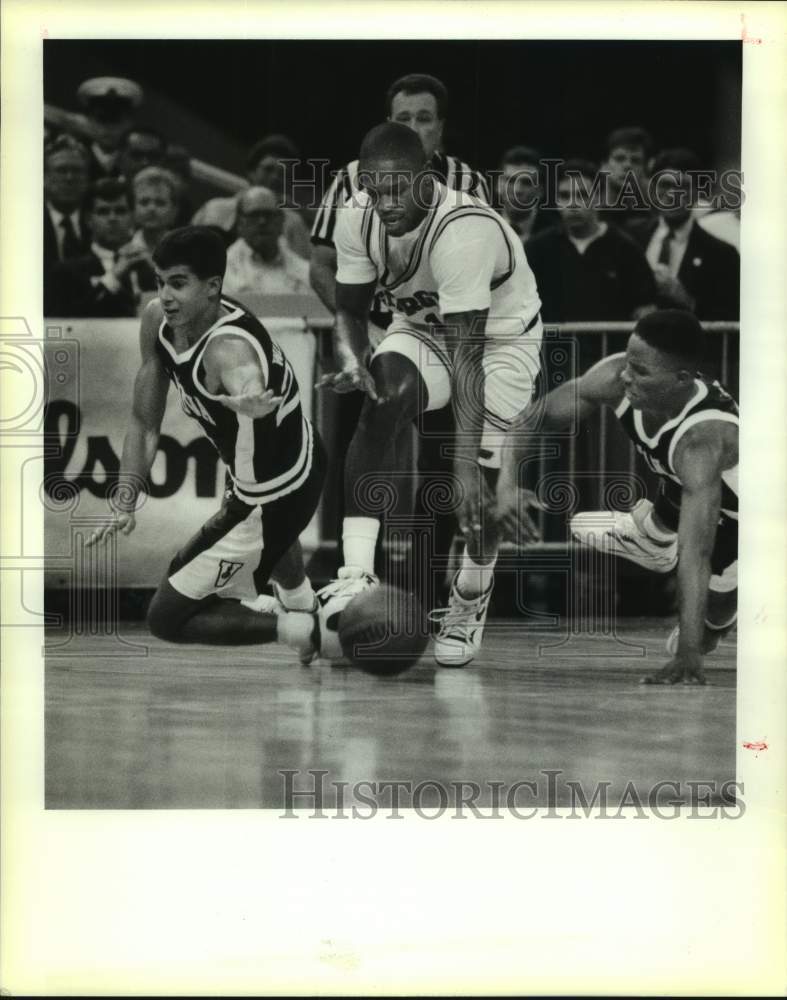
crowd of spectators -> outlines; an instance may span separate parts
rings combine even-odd
[[[302,293],[309,291],[310,227],[321,192],[317,191],[311,205],[299,205],[293,194],[301,151],[286,135],[265,135],[248,150],[244,191],[218,195],[201,204],[195,199],[190,152],[138,118],[145,97],[138,83],[105,76],[83,82],[77,94],[83,113],[60,127],[47,122],[44,161],[44,305],[47,316],[135,316],[156,288],[150,256],[158,240],[170,229],[190,222],[217,227],[228,247],[227,293],[236,295]],[[519,235],[538,282],[544,322],[631,320],[656,307],[675,306],[692,310],[703,320],[736,320],[739,308],[738,212],[715,210],[691,180],[704,165],[690,149],[655,149],[653,139],[643,127],[618,128],[609,135],[597,161],[562,160],[523,143],[507,150],[486,176],[493,205]]]

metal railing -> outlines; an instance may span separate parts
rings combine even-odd
[[[657,479],[638,458],[634,447],[608,408],[602,408],[596,415],[577,427],[574,433],[563,435],[545,435],[538,457],[536,474],[532,481],[548,509],[537,514],[543,549],[562,545],[566,539],[568,515],[579,509],[598,510],[631,506],[641,495],[654,496]],[[545,325],[541,392],[559,382],[556,376],[571,377],[579,374],[594,361],[624,349],[626,340],[635,326],[633,322],[577,322]],[[703,322],[703,327],[710,336],[710,367],[703,373],[718,379],[737,399],[739,376],[739,322]],[[325,366],[329,365],[332,319],[323,312],[305,321],[318,337],[318,359]],[[323,394],[317,394],[314,412],[331,454],[336,422],[331,418],[332,402]],[[334,545],[331,536],[335,531],[336,498],[326,496],[324,506],[325,544]],[[414,473],[417,456],[417,435],[414,430],[412,451],[409,457],[410,471]],[[557,349],[566,357],[557,365],[551,365],[549,356],[557,353]],[[582,350],[586,343],[592,345],[592,350]],[[591,362],[583,363],[583,356],[592,358]]]

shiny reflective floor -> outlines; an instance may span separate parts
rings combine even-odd
[[[182,808],[314,808],[314,788],[321,788],[323,810],[374,800],[388,806],[392,795],[373,783],[388,781],[411,783],[399,793],[402,806],[410,805],[413,785],[427,781],[415,801],[425,807],[459,802],[458,783],[470,783],[461,794],[478,807],[505,800],[515,782],[526,782],[512,800],[520,806],[568,804],[575,781],[589,801],[601,782],[611,804],[636,797],[644,804],[658,782],[673,782],[667,797],[685,797],[687,781],[714,782],[717,789],[735,777],[735,634],[706,660],[707,687],[641,687],[640,676],[663,664],[668,622],[632,619],[613,637],[530,631],[517,622],[490,621],[481,657],[461,671],[435,667],[429,655],[407,674],[384,680],[325,662],[302,668],[284,646],[220,647],[173,646],[151,638],[140,624],[120,625],[120,635],[65,636],[49,632],[46,677],[46,803],[48,808],[109,809]],[[313,793],[293,800],[287,796],[292,789]]]

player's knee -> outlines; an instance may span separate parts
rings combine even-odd
[[[174,642],[179,641],[179,620],[165,607],[165,602],[161,600],[159,591],[157,591],[148,608],[146,616],[146,623],[150,632],[154,637],[165,641]]]
[[[414,407],[414,402],[411,391],[406,387],[397,387],[382,390],[376,402],[370,401],[369,405],[365,407],[361,417],[361,422],[365,429],[380,436],[390,437],[409,423],[418,411]]]

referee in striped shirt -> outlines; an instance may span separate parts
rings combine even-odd
[[[467,191],[489,203],[489,193],[484,176],[456,157],[446,155],[441,150],[448,99],[447,88],[438,78],[424,74],[410,74],[397,79],[389,88],[386,95],[386,119],[406,125],[418,133],[437,179],[449,188]],[[435,527],[429,555],[441,557],[444,563],[448,561],[456,528],[455,515],[435,512],[423,501],[431,482],[450,481],[450,462],[441,456],[441,441],[452,439],[454,414],[450,406],[421,416],[421,424],[426,434],[419,440],[418,467],[421,486],[416,496],[415,514],[433,516]],[[332,313],[336,312],[335,290],[336,286],[337,257],[333,239],[338,210],[358,189],[358,161],[354,160],[340,169],[323,197],[311,232],[312,252],[310,263],[310,281],[315,292]],[[352,393],[339,397],[337,456],[344,456],[357,424],[363,399],[363,393]],[[443,601],[451,571],[449,564],[445,580],[430,579],[415,581],[425,607],[435,607]],[[384,312],[377,300],[370,315],[369,336],[372,349],[376,347],[390,321],[390,313]],[[421,564],[416,554],[414,565]],[[376,564],[381,564],[378,551]]]

